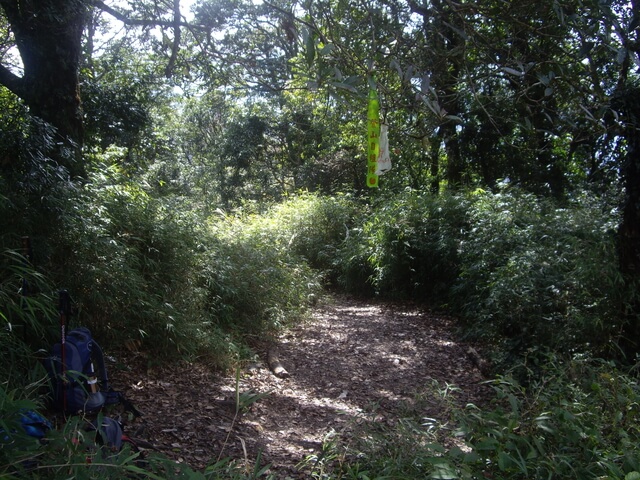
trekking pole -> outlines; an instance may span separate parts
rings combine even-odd
[[[59,290],[59,312],[61,335],[61,373],[63,382],[63,411],[66,411],[67,404],[66,373],[66,331],[69,317],[71,313],[71,301],[70,296],[67,290]]]

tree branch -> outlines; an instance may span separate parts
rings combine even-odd
[[[165,75],[167,78],[171,77],[173,69],[175,65],[178,56],[180,43],[181,39],[181,29],[180,22],[181,18],[180,7],[180,0],[174,0],[173,10],[174,12],[173,26],[174,34],[174,40],[172,46],[171,56],[167,65],[165,69]]]
[[[265,5],[283,14],[288,17],[292,20],[308,27],[313,32],[317,33],[323,43],[328,43],[326,38],[317,26],[312,23],[297,17],[292,13],[282,8],[267,1],[262,1]]]
[[[23,99],[26,99],[28,95],[28,90],[25,85],[23,78],[16,75],[3,65],[0,64],[0,84],[4,85],[8,89],[17,96]]]
[[[174,15],[177,10],[178,13],[177,22],[175,21],[176,17],[175,14],[173,20],[167,21],[156,19],[141,19],[131,18],[119,11],[107,5],[101,0],[93,0],[93,5],[126,25],[133,26],[156,26],[173,27],[177,26],[194,27],[188,23],[181,21],[179,13],[179,4],[176,10],[174,5]],[[175,0],[174,0],[174,3],[179,3]]]

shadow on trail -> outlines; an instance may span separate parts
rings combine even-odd
[[[311,320],[282,334],[278,341],[279,358],[291,377],[283,379],[274,376],[263,362],[243,372],[239,392],[270,393],[235,418],[235,376],[219,376],[198,363],[151,370],[145,368],[141,358],[137,367],[114,372],[115,384],[125,386],[125,394],[144,414],[143,421],[144,437],[173,459],[187,463],[193,468],[201,469],[218,458],[229,457],[248,467],[260,456],[262,462],[270,463],[277,478],[309,478],[295,467],[309,455],[321,455],[323,441],[331,432],[351,433],[354,424],[371,422],[392,425],[410,409],[414,415],[436,418],[444,414],[436,389],[454,385],[460,389],[453,397],[459,404],[476,403],[481,391],[482,376],[467,358],[465,346],[457,344],[453,337],[451,320],[413,307],[361,301],[338,296],[333,304],[317,307]]]
[[[453,385],[460,389],[456,394],[457,401],[463,404],[474,401],[481,389],[482,376],[466,356],[465,348],[454,341],[449,320],[414,308],[368,303],[341,298],[334,304],[317,309],[311,321],[284,334],[279,341],[280,360],[290,374],[290,378],[281,379],[271,376],[272,395],[266,398],[252,415],[247,417],[248,423],[262,426],[261,438],[257,442],[275,468],[294,465],[307,455],[317,452],[325,435],[332,431],[344,431],[355,421],[391,421],[420,397],[421,408],[433,406],[424,412],[425,417],[436,417],[441,413],[435,390]]]

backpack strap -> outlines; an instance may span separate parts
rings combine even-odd
[[[101,385],[101,389],[107,392],[110,390],[107,371],[104,358],[104,354],[101,346],[97,343],[95,339],[92,339],[92,348],[97,354],[92,356],[92,359],[96,361],[97,365],[95,365],[100,376],[99,380]]]
[[[103,351],[100,345],[93,338],[93,348],[96,353],[95,358],[97,370],[100,372],[100,377],[101,389],[105,397],[105,405],[121,404],[124,406],[125,410],[131,412],[136,418],[142,415],[133,405],[129,400],[127,400],[121,392],[113,390],[109,384],[107,371]]]

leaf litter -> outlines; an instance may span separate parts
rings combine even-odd
[[[483,375],[468,352],[469,347],[455,339],[453,319],[416,306],[336,296],[331,300],[315,307],[310,320],[285,331],[276,339],[279,359],[288,373],[286,378],[277,377],[267,364],[267,343],[255,347],[262,359],[233,374],[223,374],[198,363],[187,363],[146,369],[142,358],[132,358],[127,369],[112,371],[112,381],[144,415],[125,427],[128,434],[144,440],[145,444],[175,460],[198,470],[222,458],[230,458],[241,464],[260,460],[276,478],[308,478],[308,472],[300,466],[307,457],[321,454],[325,437],[335,432],[348,436],[354,424],[366,417],[370,420],[390,425],[397,421],[418,396],[434,398],[420,402],[421,414],[430,425],[446,420],[441,401],[437,398],[432,385],[456,386],[455,402],[459,405],[480,404],[488,397]]]

